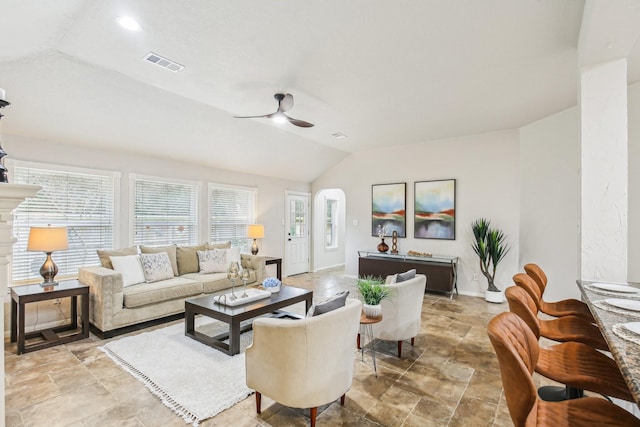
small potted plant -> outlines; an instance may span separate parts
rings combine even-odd
[[[280,291],[281,285],[281,281],[278,279],[274,277],[269,277],[264,280],[262,286],[263,284],[264,289],[272,293],[276,293]]]
[[[481,218],[473,222],[471,227],[474,235],[475,240],[472,244],[472,248],[479,258],[481,272],[486,278],[488,282],[488,286],[485,295],[485,300],[492,302],[502,303],[504,300],[503,292],[494,283],[497,266],[506,255],[510,249],[506,242],[506,237],[502,230],[491,227],[489,219]]]
[[[381,278],[370,276],[366,276],[358,279],[358,290],[363,300],[363,310],[366,316],[372,318],[379,317],[382,311],[381,302],[383,300],[390,297],[390,289],[386,286]]]

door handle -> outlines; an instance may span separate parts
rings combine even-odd
[[[288,241],[291,241],[293,239],[289,238],[288,237]]]

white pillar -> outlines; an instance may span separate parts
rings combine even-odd
[[[628,183],[628,162],[627,87],[627,63],[625,58],[594,65],[582,67],[580,71],[581,143],[581,266],[580,277],[584,280],[592,279],[625,282],[627,278]]]
[[[11,260],[13,248],[16,239],[13,235],[13,212],[15,208],[27,198],[34,197],[42,187],[35,185],[12,184],[0,183],[0,295],[7,295],[8,285],[11,281],[10,269],[9,267]],[[0,363],[2,367],[2,374],[0,390],[0,423],[4,426],[5,414],[5,392],[4,385],[5,381],[4,358],[4,351],[0,353]],[[1,330],[4,331],[4,297],[0,304],[0,320]]]

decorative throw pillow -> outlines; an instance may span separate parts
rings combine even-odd
[[[396,276],[395,283],[397,283],[405,281],[412,279],[416,277],[416,269],[411,269],[406,272],[402,273],[398,273]]]
[[[197,251],[207,251],[207,244],[203,244],[198,246],[178,246],[176,249],[176,257],[178,270],[178,274],[181,275],[189,273],[196,273],[199,271],[199,267]]]
[[[174,274],[169,255],[165,252],[160,252],[158,253],[142,253],[140,256],[146,282],[148,283],[173,278]]]
[[[209,243],[207,244],[207,248],[208,250],[217,249],[230,249],[231,247],[231,241],[226,241],[228,242],[218,243]]]
[[[197,251],[199,266],[199,273],[203,274],[208,273],[227,272],[229,264],[227,260],[227,250],[213,249],[214,250],[201,251]]]
[[[306,317],[311,317],[323,314],[345,306],[349,291],[342,291],[333,296],[327,298],[312,305],[312,306],[307,313]]]
[[[123,280],[123,286],[125,287],[145,282],[145,277],[139,255],[127,255],[123,256],[111,256],[110,261],[113,266],[114,271],[121,273]]]
[[[173,245],[165,246],[140,246],[141,253],[146,253],[148,254],[153,253],[157,253],[166,252],[169,258],[173,272],[174,276],[179,275],[177,264],[176,249],[177,245]]]
[[[114,268],[110,259],[111,256],[117,256],[136,255],[138,252],[136,247],[132,245],[132,247],[120,249],[110,250],[96,250],[99,257],[101,265],[106,268],[113,269]]]

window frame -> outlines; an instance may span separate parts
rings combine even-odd
[[[103,248],[106,249],[111,249],[120,245],[121,222],[119,217],[120,207],[120,195],[121,173],[118,171],[113,171],[91,168],[85,168],[66,165],[20,160],[16,159],[8,159],[6,165],[8,166],[10,182],[15,183],[15,168],[34,169],[52,172],[59,174],[68,174],[89,175],[101,177],[105,177],[112,180],[111,185],[111,193],[112,197],[111,204],[112,209],[111,216],[113,223],[112,227],[111,248]],[[16,252],[14,250],[9,265],[9,287],[42,282],[42,276],[30,278],[14,280],[13,259]],[[72,274],[68,274],[61,273],[55,277],[59,280],[68,280],[77,278],[77,271]],[[16,217],[19,208],[13,212],[13,234],[16,235],[15,228],[18,224]],[[63,224],[55,224],[69,227],[69,223]],[[72,246],[72,239],[68,245]]]
[[[243,186],[217,183],[213,182],[209,182],[207,188],[207,232],[206,232],[208,241],[212,243],[222,243],[214,240],[214,237],[211,232],[213,226],[212,215],[212,191],[215,189],[225,189],[251,192],[252,194],[250,202],[252,212],[249,213],[249,218],[247,225],[256,223],[257,217],[258,187]],[[252,242],[252,239],[247,238],[245,232],[245,238],[243,239],[239,237],[236,238],[236,242],[231,241],[232,246],[236,246],[240,248],[243,253],[249,253]],[[245,241],[240,246],[236,243],[241,240]]]
[[[129,218],[129,245],[150,246],[165,246],[175,244],[177,242],[167,242],[162,244],[155,242],[146,243],[142,242],[136,242],[136,198],[137,194],[136,185],[137,181],[146,181],[155,182],[163,184],[168,184],[194,186],[195,204],[195,213],[194,217],[195,223],[195,232],[190,243],[179,243],[191,246],[198,245],[201,233],[200,206],[200,202],[202,183],[199,181],[171,178],[141,174],[129,173],[129,210],[128,214]]]

